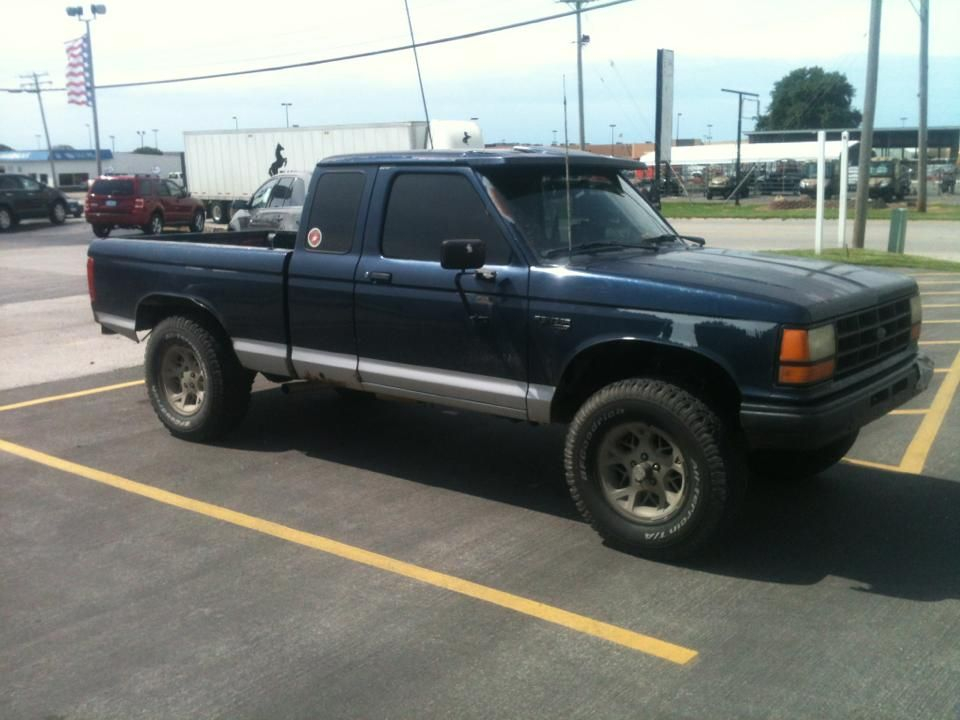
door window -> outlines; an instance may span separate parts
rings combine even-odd
[[[305,199],[305,184],[304,180],[300,178],[296,178],[293,183],[291,196],[287,204],[294,206],[303,206]]]
[[[271,190],[274,188],[278,181],[276,179],[272,179],[260,187],[254,194],[250,203],[250,211],[261,209],[266,206],[269,201]]]
[[[292,195],[292,188],[293,178],[282,178],[274,188],[270,196],[268,207],[275,208],[280,208],[291,203],[289,201]]]
[[[169,197],[173,194],[170,191],[170,189],[166,183],[161,182],[157,184],[158,188],[158,195],[161,197]]]
[[[18,182],[16,177],[13,177],[0,175],[0,190],[17,190],[21,188]]]
[[[366,174],[359,172],[330,172],[321,176],[316,184],[315,193],[308,226],[308,232],[314,228],[321,230],[320,243],[315,249],[308,244],[306,249],[323,252],[346,253],[350,251],[355,233],[357,220],[366,182]]]
[[[182,192],[181,188],[177,184],[167,180],[158,181],[160,185],[166,188],[166,194],[175,197],[180,197]]]
[[[392,186],[387,208],[382,240],[382,253],[384,257],[440,262],[442,241],[450,239],[481,240],[485,243],[487,264],[508,264],[510,257],[509,247],[472,184],[462,174],[406,173],[397,176]]]

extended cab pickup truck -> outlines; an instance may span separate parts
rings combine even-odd
[[[921,312],[917,284],[903,275],[832,263],[709,249],[697,238],[684,238],[646,204],[623,176],[635,163],[590,154],[516,150],[400,153],[330,158],[316,165],[297,234],[238,232],[95,240],[89,248],[88,275],[93,312],[103,329],[136,339],[147,332],[145,368],[149,397],[160,420],[176,437],[211,440],[242,421],[256,372],[275,382],[303,381],[487,413],[521,421],[568,424],[564,467],[572,498],[583,515],[610,543],[652,557],[678,557],[711,543],[742,497],[749,474],[809,476],[839,461],[853,443],[860,428],[921,392],[929,383],[933,364],[918,352]]]

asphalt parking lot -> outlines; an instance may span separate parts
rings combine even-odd
[[[154,417],[135,366],[0,387],[0,513],[0,718],[371,718],[375,717],[956,718],[960,710],[960,382],[960,276],[917,271],[924,299],[923,347],[939,368],[930,389],[905,407],[867,427],[846,461],[806,484],[757,481],[741,521],[716,551],[692,564],[674,565],[646,561],[609,549],[576,515],[562,482],[562,428],[538,428],[449,410],[381,401],[355,402],[323,390],[289,394],[258,379],[249,415],[237,434],[216,445],[195,445],[172,439]],[[41,246],[82,249],[84,234],[73,223],[1,239],[0,277],[39,303],[77,296],[86,286],[21,259]],[[19,321],[15,292],[0,294],[0,338]]]

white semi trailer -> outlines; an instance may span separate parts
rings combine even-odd
[[[233,200],[246,199],[269,177],[278,172],[300,171],[311,172],[317,162],[326,157],[340,154],[424,149],[429,146],[426,121],[263,129],[248,129],[184,132],[185,161],[185,182],[192,195],[205,203],[210,218],[215,222],[228,222]],[[484,145],[479,125],[473,121],[430,121],[432,145],[435,149],[482,149]]]

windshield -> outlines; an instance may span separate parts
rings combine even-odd
[[[616,169],[593,169],[571,168],[569,191],[571,218],[567,222],[567,189],[564,168],[492,168],[481,170],[484,184],[492,200],[506,219],[516,225],[530,246],[542,260],[569,255],[570,245],[575,252],[591,249],[648,248],[666,236],[672,237],[676,234],[642,199]]]
[[[870,176],[877,177],[888,176],[892,174],[890,166],[886,163],[879,163],[870,165]]]

